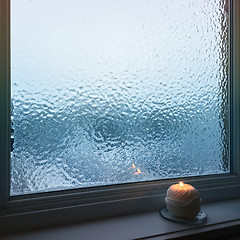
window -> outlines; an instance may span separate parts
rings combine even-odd
[[[187,111],[180,111],[175,114],[185,122],[187,118],[181,116],[182,113],[187,114],[189,110],[191,112],[190,106],[194,107],[193,104],[196,104],[194,109],[196,110],[200,101],[206,108],[202,108],[201,114],[196,115],[194,120],[190,121],[192,125],[188,124],[185,126],[195,130],[191,132],[191,134],[200,133],[203,143],[200,150],[193,143],[190,155],[188,150],[188,156],[198,160],[199,157],[201,161],[198,162],[200,167],[194,172],[194,165],[191,171],[186,174],[183,172],[186,171],[186,167],[184,169],[178,168],[178,171],[169,175],[171,179],[166,180],[167,177],[162,177],[158,175],[155,177],[153,169],[158,168],[157,172],[163,167],[159,164],[156,166],[156,161],[143,162],[142,167],[140,169],[143,170],[143,173],[149,174],[145,179],[141,178],[144,175],[136,174],[136,176],[132,174],[131,177],[137,177],[126,180],[122,177],[119,182],[110,178],[109,182],[104,181],[96,185],[96,179],[94,184],[88,184],[79,189],[63,190],[62,189],[79,187],[78,183],[74,186],[65,184],[51,187],[49,185],[46,188],[32,188],[30,192],[28,187],[25,188],[21,186],[22,176],[24,176],[24,172],[20,174],[15,170],[18,168],[18,159],[21,153],[18,148],[20,145],[15,142],[14,149],[12,152],[12,168],[10,168],[10,152],[11,152],[10,131],[11,130],[10,121],[11,104],[11,96],[13,96],[13,111],[17,111],[18,105],[20,110],[25,107],[18,103],[21,103],[21,89],[20,90],[24,75],[16,70],[20,64],[22,66],[25,65],[23,69],[26,69],[26,66],[31,66],[27,72],[29,77],[38,83],[38,77],[43,78],[47,75],[46,72],[38,70],[39,76],[35,76],[34,67],[45,66],[46,65],[50,66],[50,68],[54,68],[54,65],[58,58],[55,58],[55,54],[53,54],[52,66],[49,65],[50,60],[44,55],[38,66],[38,58],[35,64],[28,48],[25,44],[32,39],[27,38],[30,37],[36,38],[34,40],[38,39],[39,34],[41,35],[41,28],[37,28],[32,32],[32,35],[28,35],[33,25],[25,26],[30,28],[24,33],[23,28],[18,33],[14,27],[16,28],[17,24],[23,24],[23,21],[18,21],[12,16],[12,39],[15,39],[14,34],[19,34],[12,46],[12,55],[10,55],[10,1],[1,1],[1,206],[2,208],[0,220],[8,228],[6,219],[16,218],[25,218],[25,223],[28,222],[32,225],[56,224],[64,221],[74,221],[79,219],[89,219],[131,212],[145,211],[160,208],[166,189],[173,182],[177,180],[172,179],[173,177],[187,177],[185,180],[190,183],[193,183],[200,191],[202,197],[206,201],[233,197],[238,194],[238,191],[233,191],[233,189],[239,189],[239,152],[238,147],[239,142],[239,122],[238,119],[239,100],[238,99],[239,79],[237,64],[239,64],[239,60],[237,60],[239,56],[239,38],[238,38],[239,30],[238,30],[237,17],[240,17],[235,13],[238,12],[238,3],[236,1],[229,1],[231,21],[229,25],[231,29],[228,30],[231,33],[231,37],[228,38],[228,32],[225,27],[229,18],[228,18],[228,11],[223,12],[228,8],[227,1],[216,1],[221,7],[221,12],[210,13],[213,15],[218,14],[218,19],[223,21],[216,23],[216,21],[211,22],[215,24],[217,35],[211,35],[211,27],[208,29],[208,34],[204,32],[204,26],[194,26],[194,32],[190,36],[188,30],[192,29],[190,25],[188,26],[188,17],[196,19],[194,13],[202,15],[197,11],[190,12],[190,15],[186,14],[177,15],[172,19],[165,16],[169,22],[175,21],[172,27],[178,19],[186,23],[182,25],[183,29],[177,28],[177,35],[184,32],[186,27],[188,34],[178,41],[180,45],[172,51],[177,59],[178,57],[177,53],[179,51],[183,51],[183,48],[185,46],[184,53],[188,50],[188,45],[185,45],[188,38],[193,38],[193,41],[188,42],[192,47],[191,49],[193,52],[186,53],[186,58],[196,61],[195,56],[203,65],[200,66],[207,72],[207,77],[209,74],[218,74],[225,80],[224,84],[219,86],[219,83],[223,82],[214,81],[214,76],[209,83],[203,76],[201,83],[205,79],[205,84],[210,84],[208,90],[210,93],[214,93],[213,98],[218,98],[216,102],[214,100],[210,102],[215,103],[211,107],[215,115],[211,116],[211,118],[205,116],[208,111],[208,100],[205,103],[203,99],[207,93],[204,91],[201,93],[200,90],[202,86],[185,85],[185,81],[180,81],[184,74],[188,74],[188,78],[191,78],[192,72],[188,73],[186,68],[182,68],[183,65],[189,62],[186,59],[181,61],[181,58],[178,61],[180,65],[179,69],[183,69],[182,75],[179,75],[174,70],[176,66],[174,64],[170,65],[171,72],[178,80],[177,82],[169,82],[168,79],[166,84],[173,84],[173,94],[175,94],[178,90],[181,97],[177,101],[169,102],[168,101],[162,105],[168,104],[172,106],[172,109],[178,109],[180,106],[187,106]],[[159,58],[159,55],[162,51],[166,51],[167,47],[159,48],[158,44],[153,41],[154,48],[150,51],[152,55],[148,56],[149,58],[145,58],[145,52],[141,52],[141,45],[131,45],[131,42],[126,42],[126,39],[119,39],[120,35],[118,35],[119,44],[117,41],[114,44],[118,44],[114,49],[124,48],[116,54],[112,54],[112,50],[109,50],[108,56],[119,59],[113,59],[111,63],[115,63],[123,59],[121,58],[130,57],[132,52],[129,53],[127,51],[135,51],[137,58],[130,58],[129,65],[134,65],[136,71],[139,68],[136,66],[138,58],[143,59],[143,63],[141,63],[140,70],[142,65],[147,65],[150,63],[155,63],[156,65],[148,65],[147,72],[156,72],[157,73],[167,71],[166,74],[169,72],[169,64],[166,65],[168,69],[160,69],[158,62],[162,60]],[[167,146],[171,145],[166,141],[161,142],[163,149],[159,149],[158,143],[153,142],[155,138],[158,138],[159,130],[159,125],[154,126],[154,121],[149,123],[149,117],[144,119],[144,110],[142,116],[140,116],[145,123],[131,124],[131,120],[127,129],[124,121],[122,125],[124,128],[119,132],[117,138],[122,132],[132,130],[134,127],[138,126],[134,133],[138,134],[140,129],[144,130],[144,135],[141,140],[144,141],[145,137],[151,136],[148,140],[152,145],[150,145],[150,151],[146,151],[149,146],[142,145],[147,148],[143,148],[140,146],[141,154],[146,154],[145,158],[150,153],[154,151],[161,155],[161,151],[169,152]],[[135,112],[144,105],[150,104],[149,115],[155,116],[157,110],[164,111],[164,107],[159,107],[161,105],[161,101],[156,101],[155,96],[151,91],[152,89],[158,89],[155,81],[151,82],[151,87],[148,88],[147,81],[144,82],[144,79],[149,79],[149,75],[145,75],[141,72],[140,76],[144,75],[142,89],[145,91],[135,93],[135,97],[140,97],[141,107],[135,109]],[[142,7],[140,16],[131,19],[133,22],[132,25],[128,24],[129,18],[120,19],[126,21],[124,25],[130,28],[129,32],[132,33],[136,26],[141,29],[143,34],[147,35],[144,29],[149,28],[153,25],[150,24],[153,19],[151,19],[159,15],[144,16],[146,6]],[[179,134],[180,129],[183,130],[184,133],[180,136],[178,144],[183,144],[189,148],[189,145],[193,142],[189,141],[189,135],[184,136],[185,130],[180,126],[180,129],[176,128],[176,125],[171,126],[171,124],[166,126],[164,125],[167,121],[163,121],[159,117],[155,123],[160,121],[161,124],[160,128],[162,131],[166,131],[166,134],[170,127],[172,129],[169,135],[177,139],[176,134],[174,135],[174,131]],[[117,67],[117,69],[122,67],[122,71],[118,75],[116,70],[112,72],[108,72],[110,75],[102,79],[110,79],[111,81],[116,81],[116,78],[120,85],[118,91],[113,91],[109,96],[105,97],[104,100],[111,98],[111,94],[118,93],[121,88],[121,80],[127,79],[129,73],[125,72],[126,66]],[[201,44],[196,48],[194,44],[196,44],[198,39],[200,41],[202,34],[206,34],[205,39],[216,40],[215,45],[218,51],[206,53]],[[57,49],[55,53],[58,52],[60,55],[64,54],[64,51],[57,43],[55,44],[56,36],[44,42],[43,40],[42,45],[45,45],[46,48],[45,49],[40,48],[45,46],[39,46],[37,48],[39,52],[36,52],[39,58],[44,51],[49,52],[49,41],[52,47]],[[69,63],[66,59],[63,61],[63,66],[53,74],[53,78],[65,79],[66,75],[61,76],[62,70],[65,67],[71,72],[72,62]],[[87,56],[85,52],[86,65],[84,69],[88,69],[89,79],[86,84],[89,84],[91,88],[95,84],[91,83],[92,68],[90,68],[92,57]],[[129,157],[125,163],[123,176],[126,175],[126,169],[133,167],[132,164],[136,164],[135,161],[141,162],[138,158],[133,161],[133,156],[137,155],[136,152],[132,151],[133,155]],[[185,96],[191,99],[196,97],[194,101],[190,101],[188,105],[184,105],[181,101],[182,94],[185,95],[185,92],[182,91],[187,87],[189,87],[189,95]],[[229,49],[231,53],[230,62],[231,62],[229,73],[231,78],[229,81],[226,81],[228,70],[226,69],[226,61],[228,61],[228,39],[230,39],[230,48]],[[189,3],[189,1],[171,1],[169,6],[172,9],[177,10],[178,4],[185,10],[187,7],[182,3]],[[216,159],[216,162],[210,166],[215,166],[207,173],[209,162],[205,163],[202,160],[204,155],[199,154],[204,152],[209,159]],[[74,96],[74,82],[68,82],[68,86],[64,89],[68,89],[69,91],[63,93],[59,101],[61,102],[61,98],[67,97],[64,100],[68,99],[69,93],[71,89]],[[15,141],[19,141],[20,137],[22,137],[18,129],[19,135],[17,135],[17,125],[22,122],[15,118],[19,117],[18,114],[14,115]],[[75,129],[74,117],[71,123],[74,131],[68,136],[74,136],[76,130],[76,135],[81,135],[84,132],[79,127],[81,124],[77,125]],[[130,82],[124,85],[123,91],[127,91],[127,97],[134,92],[125,89],[134,89],[136,82]],[[103,143],[112,134],[106,131],[110,131],[112,129],[109,127],[106,129],[101,129],[99,132],[102,133]],[[41,1],[22,1],[21,4],[30,4],[33,7],[29,13],[32,13],[34,8],[41,13],[41,8],[33,5]],[[205,125],[203,124],[201,129],[201,121],[211,119],[211,124],[213,124],[210,132],[204,130]],[[19,47],[26,50],[29,54],[26,59],[21,59],[21,55],[16,53]],[[16,69],[12,70],[12,76],[13,87],[12,86],[13,94],[10,94],[10,56],[12,65]],[[31,144],[35,144],[33,150],[41,147],[34,142],[34,140],[40,141],[36,143],[42,142],[41,139],[36,139],[36,134],[33,139],[28,139],[30,144],[25,146],[31,147]],[[52,93],[46,96],[47,105],[49,102],[52,104],[50,97],[55,101],[55,97],[52,94],[56,95],[51,88],[47,90]],[[204,6],[203,8],[207,11],[210,11],[209,8],[205,8],[205,1],[194,1],[198,10],[199,7]],[[54,5],[56,1],[46,1],[43,5],[44,11],[47,11],[52,3]],[[56,190],[56,188],[60,188],[61,191],[47,192],[46,193],[36,193],[36,194],[24,195],[26,193],[33,192]],[[117,1],[120,5],[119,7],[124,6],[124,14],[128,14],[128,7],[123,5],[127,3],[123,1]],[[206,138],[206,135],[209,135],[215,131],[213,138],[218,139],[215,143]],[[173,115],[171,119],[177,120],[174,115],[175,113],[173,110],[166,113],[166,119]],[[156,130],[156,137],[147,131],[149,130],[148,126],[151,126],[152,129],[155,127]],[[229,107],[231,107],[230,117],[230,129],[228,122],[228,99],[230,99]],[[176,151],[175,156],[182,157],[186,151],[182,151],[182,148],[179,148],[181,151]],[[59,36],[65,36],[64,33],[69,29],[64,27],[60,29]],[[101,51],[104,51],[106,32],[102,34],[103,39]],[[41,122],[46,125],[46,123],[54,125],[54,119],[50,116],[47,123],[43,121]],[[56,219],[55,214],[64,213],[64,219]],[[165,96],[169,92],[160,90],[163,99],[167,99],[168,96]],[[145,25],[141,22],[139,17],[143,15],[146,22],[151,21]],[[207,65],[205,61],[210,53],[209,58],[214,60]],[[18,171],[22,171],[29,165],[20,165]],[[102,8],[90,8],[95,11],[103,11],[105,13],[105,9]],[[106,153],[104,151],[99,151],[100,153],[105,153],[105,160],[109,158],[107,150]],[[53,131],[52,138],[48,140],[51,142],[51,139],[59,139],[59,136],[55,136]],[[101,72],[97,65],[99,58],[95,58],[96,69]],[[174,143],[173,138],[169,139],[173,141],[173,147],[169,149],[176,149],[176,141]],[[39,217],[39,222],[32,222],[32,218]],[[166,164],[174,164],[174,161],[167,161],[170,157],[166,159]],[[153,39],[147,38],[147,41],[158,39],[159,33]],[[35,86],[33,87],[28,85],[28,90],[36,90]],[[103,92],[106,94],[110,93],[107,91],[109,85],[107,85]],[[108,179],[109,176],[114,176],[115,173],[112,170],[106,179]],[[99,119],[94,119],[96,124],[100,124],[101,122]],[[91,107],[94,108],[94,95],[92,99]],[[114,155],[114,151],[110,152],[116,159],[120,155]],[[84,39],[85,35],[80,37],[83,38],[81,43],[85,41],[86,44],[88,41]],[[202,172],[199,171],[204,164],[206,167]],[[72,111],[72,102],[69,102],[70,108],[67,109]],[[231,158],[231,168],[229,167],[229,154]],[[56,6],[53,6],[54,11],[60,11]],[[139,93],[149,95],[146,97],[138,95]],[[216,66],[212,65],[214,62],[220,60]],[[73,41],[74,44],[80,44],[76,39]],[[97,27],[96,23],[87,27]],[[203,51],[203,56],[195,51]],[[12,181],[10,177],[10,169],[12,169]],[[160,30],[156,28],[151,29],[153,32]],[[70,150],[71,153],[72,149],[68,149],[66,156],[68,156]],[[95,53],[93,44],[90,49]],[[42,111],[42,106],[35,111]],[[32,97],[35,98],[37,95],[36,91]],[[44,20],[41,20],[38,24],[43,24]],[[10,195],[10,187],[12,183],[12,191]],[[224,190],[226,195],[223,196],[221,193]],[[118,114],[123,114],[124,119],[124,110]],[[27,159],[27,163],[31,162],[30,158]],[[146,1],[142,1],[140,5],[146,3]],[[130,44],[130,47],[127,48],[126,43]],[[40,100],[36,98],[34,104]],[[48,88],[48,79],[45,79]],[[230,82],[231,87],[225,84]],[[85,154],[89,154],[90,151],[85,151]],[[214,175],[205,176],[205,175],[214,173]],[[107,18],[107,13],[102,15]],[[49,29],[48,36],[52,33]],[[219,43],[224,44],[219,48]],[[220,95],[215,94],[220,90]],[[27,103],[32,104],[32,99]],[[200,132],[197,132],[196,129],[200,128]],[[52,155],[55,160],[57,155]],[[18,177],[21,177],[16,182],[14,182]],[[16,1],[16,5],[20,3],[20,1]],[[106,105],[109,106],[113,103],[111,102]],[[104,120],[109,121],[109,119],[105,117]],[[115,127],[111,123],[108,126]],[[22,226],[14,226],[16,229]],[[39,129],[45,131],[47,128]],[[106,150],[108,146],[103,145]],[[132,152],[125,151],[124,154]],[[29,19],[22,19],[29,22]],[[227,89],[230,88],[229,95]],[[26,109],[31,109],[28,105]],[[114,114],[116,114],[116,109],[114,109]],[[219,124],[224,124],[219,128]],[[148,156],[150,160],[153,156]],[[37,183],[42,179],[37,179]],[[115,183],[115,185],[111,185],[109,183]],[[97,127],[94,128],[95,134]],[[95,20],[96,14],[92,20]],[[40,154],[36,153],[35,157]],[[131,33],[128,37],[132,37]],[[76,63],[80,62],[76,59]],[[158,106],[158,108],[155,107],[154,104]],[[35,131],[40,128],[33,129]],[[171,172],[173,168],[169,168]],[[217,52],[217,57],[214,55]],[[128,63],[125,61],[122,64]],[[86,72],[81,72],[86,75]],[[91,171],[88,176],[91,176]],[[48,20],[46,16],[45,21]],[[71,48],[67,50],[72,51]],[[198,75],[199,79],[202,77]],[[113,165],[111,169],[115,168]],[[219,174],[225,172],[226,174]],[[165,180],[158,180],[162,178]],[[18,193],[18,186],[20,190]],[[69,10],[64,8],[65,11]],[[74,112],[73,115],[78,113]],[[214,144],[217,142],[219,145]],[[60,1],[62,4],[64,1]],[[72,2],[76,3],[80,1]],[[26,14],[26,17],[30,15]],[[74,18],[74,14],[71,15]],[[201,17],[204,18],[204,14]],[[135,43],[135,39],[132,40]],[[20,84],[17,81],[20,80]],[[96,89],[98,86],[94,86]],[[145,100],[141,103],[141,100]],[[59,109],[61,109],[62,103]],[[203,112],[203,109],[207,111]],[[26,114],[27,118],[29,114]],[[140,136],[136,135],[136,138]],[[17,136],[20,136],[18,140]],[[185,142],[181,142],[183,139]],[[89,143],[85,146],[89,146]],[[187,159],[185,155],[184,159]],[[128,184],[124,184],[126,181]],[[82,213],[79,215],[78,212]],[[218,129],[216,130],[218,124]],[[83,95],[83,92],[80,92]],[[224,159],[224,162],[221,162]],[[103,133],[105,131],[105,135]]]
[[[228,1],[209,1],[175,0],[170,2],[151,0],[132,1],[124,0],[101,0],[101,8],[97,0],[80,1],[76,0],[65,1],[53,0],[13,1],[11,5],[11,57],[12,107],[14,127],[14,149],[11,156],[11,195],[74,188],[164,179],[176,177],[195,176],[225,173],[229,173],[229,119],[228,34],[229,20]]]

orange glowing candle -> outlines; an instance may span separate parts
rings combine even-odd
[[[167,191],[167,195],[165,199],[166,204],[168,209],[174,216],[186,218],[193,218],[197,215],[200,210],[201,201],[200,200],[198,192],[194,187],[188,184],[184,184],[183,182],[179,182],[178,184],[171,185]]]

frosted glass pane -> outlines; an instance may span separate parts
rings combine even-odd
[[[229,155],[228,48],[228,35],[229,17],[227,0],[63,0],[12,0],[11,28],[12,68],[12,114],[14,133],[13,151],[11,153],[11,195],[64,189],[181,177],[225,173],[229,172]]]

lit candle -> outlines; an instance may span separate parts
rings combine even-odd
[[[198,191],[192,186],[188,184],[184,184],[183,182],[179,182],[179,184],[177,184],[171,185],[167,191],[167,195],[165,199],[166,205],[169,212],[173,215],[177,217],[192,219],[199,213],[201,204],[201,200],[200,200]]]

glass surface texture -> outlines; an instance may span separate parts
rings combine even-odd
[[[65,189],[154,180],[178,177],[226,173],[230,172],[229,153],[229,106],[228,45],[229,17],[227,0],[52,0],[11,0],[11,67],[13,136],[14,140],[11,155],[11,195],[16,195]]]

